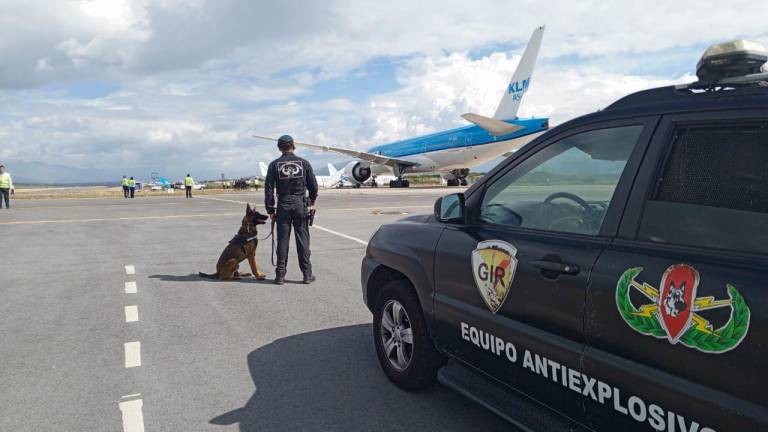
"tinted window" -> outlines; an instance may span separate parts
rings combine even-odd
[[[762,253],[768,253],[768,132],[765,125],[731,125],[723,126],[686,128],[678,130],[654,194],[647,204],[642,220],[639,237],[651,241]]]
[[[509,171],[487,188],[479,218],[483,222],[552,231],[594,234],[598,233],[619,179],[642,131],[641,125],[587,131],[565,138],[546,147]]]

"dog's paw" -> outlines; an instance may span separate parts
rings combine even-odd
[[[265,280],[267,277],[267,275],[265,274],[257,274],[256,277],[257,280]]]

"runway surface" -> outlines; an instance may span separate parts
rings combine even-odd
[[[198,197],[188,201],[179,195],[160,198],[14,201],[11,211],[0,210],[0,239],[3,255],[0,265],[0,327],[3,337],[0,346],[0,431],[274,431],[509,430],[509,425],[483,409],[440,387],[421,393],[406,393],[389,384],[377,363],[371,336],[371,315],[361,301],[360,264],[367,240],[381,224],[394,221],[406,214],[430,212],[435,199],[454,190],[441,189],[321,191],[316,226],[312,231],[312,262],[319,281],[309,286],[292,282],[280,287],[250,278],[233,283],[198,279],[197,271],[213,272],[217,257],[238,228],[247,202],[263,203],[262,192]],[[268,240],[259,244],[258,262],[273,277]],[[301,279],[293,253],[289,263],[288,280]]]

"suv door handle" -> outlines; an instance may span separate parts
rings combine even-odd
[[[534,260],[531,264],[535,267],[539,269],[543,272],[552,272],[571,275],[575,275],[579,273],[580,269],[577,265],[559,262],[550,261],[546,260]]]

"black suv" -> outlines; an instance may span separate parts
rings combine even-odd
[[[698,83],[647,90],[627,96],[605,109],[558,126],[516,152],[463,194],[452,194],[437,200],[434,215],[409,217],[381,228],[371,239],[362,266],[363,296],[374,317],[374,340],[382,368],[395,385],[415,391],[438,381],[495,411],[525,431],[568,430],[697,432],[768,431],[768,74],[760,70],[767,58],[745,41],[711,47],[699,63]]]

